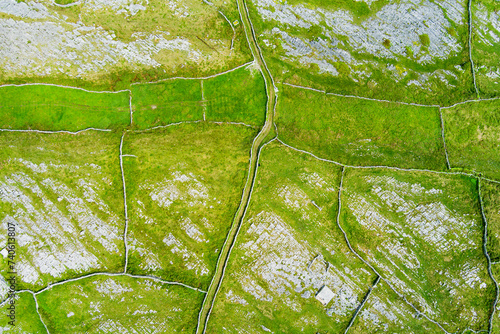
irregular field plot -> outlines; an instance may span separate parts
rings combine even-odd
[[[481,193],[484,205],[483,209],[488,225],[488,250],[491,257],[492,261],[496,262],[500,261],[500,184],[498,184],[486,181],[481,181]]]
[[[353,248],[370,263],[402,294],[421,312],[442,324],[450,332],[460,332],[468,327],[475,330],[486,329],[490,310],[494,296],[494,285],[487,273],[486,259],[482,252],[483,226],[479,212],[476,180],[463,176],[449,176],[412,172],[389,172],[381,170],[348,170],[344,179],[344,189],[342,195],[343,206],[341,224],[346,231]]]
[[[476,83],[481,93],[488,95],[498,95],[500,92],[500,66],[498,62],[500,55],[500,5],[497,1],[487,0],[471,2],[473,19],[472,22],[473,33],[472,38],[472,55],[475,67],[476,79]]]
[[[98,276],[80,280],[51,288],[37,296],[40,308],[40,312],[51,333],[181,333],[193,333],[196,327],[198,310],[203,299],[203,294],[190,289],[178,286],[161,284],[150,280],[125,277],[112,277]]]
[[[500,106],[500,100],[474,102],[458,105],[452,108],[442,109],[445,128],[445,136],[451,166],[477,171],[488,177],[500,179],[500,115],[497,110]]]
[[[132,102],[134,114],[134,123],[138,128],[143,129],[149,128],[155,126],[160,126],[183,121],[199,120],[203,119],[203,112],[201,84],[199,80],[193,79],[176,79],[159,83],[135,85],[132,86]]]
[[[255,64],[252,64],[248,66],[226,74],[205,80],[203,80],[204,92],[204,98],[206,101],[206,114],[207,120],[233,122],[242,122],[251,125],[259,126],[264,124],[266,109],[266,96],[264,78]]]
[[[277,124],[280,138],[289,145],[309,151],[322,158],[330,159],[352,165],[384,165],[413,168],[445,169],[445,156],[440,131],[439,109],[410,106],[393,103],[384,103],[334,96],[307,90],[283,86],[282,91],[282,99],[277,112]]]
[[[0,319],[0,332],[4,333],[23,334],[27,333],[34,334],[43,334],[47,333],[42,323],[36,310],[36,306],[34,298],[32,294],[27,292],[19,293],[18,292],[15,303],[15,325],[13,326],[8,323],[12,319],[6,316],[10,312],[7,308],[11,305],[7,302],[0,307],[1,316]]]
[[[17,240],[16,269],[18,273],[18,288],[38,289],[52,282],[94,271],[115,271],[123,269],[123,232],[124,226],[122,185],[118,160],[120,137],[112,133],[86,132],[78,135],[56,134],[0,133],[0,250],[6,246],[8,226],[15,225]],[[8,266],[7,258],[0,256],[0,274],[5,275]]]
[[[262,75],[252,62],[252,64],[225,74],[207,79],[175,79],[153,84],[132,85],[134,117],[134,123],[142,129],[184,121],[204,120],[222,122],[242,122],[250,125],[259,126],[264,123],[266,108],[266,95],[264,81]]]
[[[114,128],[128,125],[130,121],[129,100],[129,92],[109,93],[86,92],[78,89],[65,88],[47,85],[30,85],[28,86],[12,86],[0,87],[0,128],[22,129],[58,130],[76,131],[91,127],[98,128]]]
[[[263,150],[257,179],[251,202],[228,265],[223,282],[210,317],[207,333],[264,333],[266,328],[275,333],[295,333],[302,332],[339,333],[343,332],[356,308],[375,278],[374,274],[350,253],[336,223],[338,187],[340,180],[340,169],[334,165],[318,161],[277,144],[271,144]],[[325,306],[313,297],[323,285],[327,285],[335,294],[334,299]]]
[[[373,290],[371,294],[361,310],[358,314],[352,326],[349,330],[349,333],[356,333],[360,334],[373,333],[439,333],[443,331],[435,324],[421,316],[417,316],[416,312],[400,298],[389,287],[386,283],[380,281]]]
[[[247,172],[250,148],[255,131],[243,126],[218,125],[203,123],[173,126],[163,130],[139,133],[130,133],[125,137],[124,152],[137,157],[124,157],[129,215],[129,270],[134,273],[147,273],[207,289],[210,282],[217,258],[239,203]]]
[[[469,97],[473,91],[467,44],[468,31],[467,22],[467,0],[427,1],[403,0],[374,1],[343,1],[297,0],[285,2],[277,0],[251,0],[249,4],[250,13],[260,45],[276,80],[319,88],[332,89],[337,93],[359,95],[391,100],[427,103],[431,102],[443,105]]]
[[[217,1],[211,5],[197,0],[171,0],[166,2],[159,0],[102,1],[92,0],[75,2],[74,6],[63,8],[54,5],[52,0],[26,1],[5,0],[5,5],[0,8],[0,56],[2,60],[0,78],[4,82],[57,82],[73,86],[90,86],[111,89],[126,88],[132,82],[152,81],[178,75],[199,76],[221,72],[252,59],[241,23],[233,26],[229,23],[239,19],[236,3]]]

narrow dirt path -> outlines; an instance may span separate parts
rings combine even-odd
[[[270,134],[274,124],[274,112],[276,103],[277,91],[272,77],[263,58],[261,51],[257,43],[256,37],[249,16],[248,9],[244,0],[237,0],[238,8],[246,36],[251,50],[255,60],[259,66],[265,81],[267,98],[266,115],[266,120],[264,126],[254,140],[251,148],[249,169],[241,200],[225,242],[220,253],[214,275],[201,308],[198,319],[197,334],[205,333],[206,327],[215,298],[223,280],[224,272],[228,262],[229,256],[233,247],[242,222],[247,209],[254,183],[258,164],[259,155],[263,145],[264,139]]]

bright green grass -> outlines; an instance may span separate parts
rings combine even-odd
[[[38,315],[34,298],[32,294],[27,292],[18,293],[15,302],[15,325],[13,326],[8,323],[11,319],[6,316],[9,312],[8,307],[11,307],[8,300],[0,309],[0,332],[5,333],[22,334],[26,333],[35,334],[43,334],[47,333]]]
[[[448,109],[442,109],[445,128],[445,136],[450,163],[452,167],[458,167],[476,171],[488,177],[500,179],[500,115],[497,110],[500,106],[500,100],[494,100],[492,101],[485,101],[462,104]]]
[[[481,181],[482,190],[483,208],[488,224],[488,250],[492,261],[496,262],[500,261],[500,190],[500,184],[486,181]]]
[[[160,126],[183,121],[199,120],[203,119],[203,111],[201,85],[199,80],[194,80],[178,79],[176,80],[169,80],[161,83],[151,84],[133,85],[131,89],[133,98],[132,99],[134,122],[138,128],[143,129],[149,128],[155,126]]]
[[[319,10],[325,12],[346,11],[352,15],[352,23],[361,30],[365,30],[367,21],[375,16],[382,7],[389,4],[397,5],[400,1],[376,1],[368,5],[362,2],[311,0],[292,0],[285,5],[301,5],[317,13],[306,15],[315,17],[316,22],[311,23],[301,18],[303,10],[296,9],[297,22],[306,23],[306,27],[294,23],[289,25],[266,19],[260,16],[256,7],[257,1],[249,1],[248,5],[255,32],[266,59],[267,64],[277,82],[286,82],[328,90],[340,94],[348,94],[383,99],[430,104],[448,105],[474,96],[474,92],[467,46],[468,28],[466,24],[457,24],[449,19],[441,28],[448,31],[448,37],[457,40],[461,50],[451,52],[448,59],[439,59],[427,49],[425,36],[414,42],[422,47],[423,52],[415,56],[409,49],[401,54],[393,54],[390,58],[371,54],[360,47],[349,44],[348,35],[338,34],[323,17]],[[313,45],[320,40],[331,41],[330,50],[348,53],[352,61],[343,61],[341,56],[328,58],[324,55],[329,51]],[[294,38],[300,38],[304,43],[304,57],[288,56],[290,40]],[[321,60],[334,67],[337,73],[334,75],[322,69],[316,64],[308,64],[308,57],[319,57],[324,56]],[[387,36],[388,39],[380,38],[380,43],[387,47],[402,42],[395,36]],[[463,22],[467,22],[466,11],[467,1],[460,1],[455,4],[463,8]],[[393,76],[387,68],[388,64],[396,67],[401,77]],[[291,36],[286,40],[279,34],[272,31],[277,28]],[[416,80],[424,83],[425,89],[411,83]],[[449,85],[443,84],[439,77],[445,75]],[[431,57],[430,61],[421,62],[421,56]],[[307,54],[307,47],[312,51]]]
[[[206,101],[206,120],[233,122],[242,122],[252,125],[259,126],[263,124],[265,120],[266,104],[266,96],[264,80],[260,72],[256,69],[241,68],[230,73],[205,80],[203,80],[204,93],[204,97]]]
[[[48,85],[16,86],[0,87],[0,127],[14,129],[62,130],[75,131],[91,127],[100,128],[116,128],[128,125],[130,120],[128,92],[112,93],[91,93],[76,89],[64,88]]]
[[[50,333],[120,333],[128,332],[147,333],[191,333],[195,331],[197,320],[197,314],[203,298],[203,294],[187,288],[178,286],[161,284],[150,280],[125,277],[113,277],[97,276],[57,286],[38,295],[40,311]]]
[[[460,332],[468,327],[477,330],[487,329],[490,306],[494,297],[494,285],[488,275],[486,259],[482,250],[483,225],[480,214],[476,179],[463,176],[454,176],[412,172],[391,172],[383,170],[357,170],[348,169],[344,178],[342,201],[341,224],[345,230],[352,246],[362,257],[368,261],[405,296],[420,311],[433,314],[432,318],[441,323],[450,332]]]
[[[257,70],[249,68],[241,68],[234,71],[208,79],[175,79],[153,84],[132,85],[134,120],[134,124],[141,129],[165,125],[178,122],[200,120],[223,122],[240,122],[256,126],[262,125],[265,119],[266,103],[265,85],[262,76]]]
[[[274,142],[262,151],[257,178],[250,205],[227,267],[221,290],[218,294],[208,325],[207,333],[261,333],[263,325],[275,333],[342,333],[359,303],[375,278],[373,273],[350,253],[339,229],[336,224],[338,187],[340,182],[340,169],[334,165],[316,160],[307,155],[298,153]],[[333,315],[327,315],[327,310],[313,297],[324,283],[337,295],[328,306]],[[321,255],[323,259],[318,258],[308,270],[308,265],[316,255]],[[352,303],[347,303],[345,298],[352,298]],[[310,293],[309,297],[301,297],[305,293]]]
[[[129,270],[134,273],[147,273],[207,289],[219,254],[240,200],[247,172],[250,147],[256,131],[243,126],[198,123],[178,125],[161,130],[139,133],[130,133],[125,137],[124,154],[131,154],[137,157],[124,157],[129,215]]]
[[[38,290],[49,283],[95,271],[116,271],[123,270],[124,256],[123,233],[124,226],[122,184],[118,157],[119,153],[120,137],[115,134],[96,132],[85,132],[78,135],[58,134],[11,133],[0,133],[0,220],[4,222],[0,227],[0,248],[6,247],[8,222],[15,224],[19,243],[22,235],[24,242],[18,245],[16,256],[19,289],[27,288]],[[6,258],[0,256],[0,273],[5,274],[8,270]]]
[[[339,97],[283,85],[281,89],[281,99],[277,113],[277,122],[279,138],[289,145],[311,152],[320,157],[352,165],[381,165],[411,168],[425,168],[441,170],[446,168],[443,144],[441,138],[439,112],[437,108],[420,107],[389,103],[384,103],[353,98]]]
[[[388,285],[381,280],[375,287],[349,330],[349,333],[363,334],[384,332],[389,333],[438,333],[443,332],[438,326],[421,316],[417,317],[415,311],[405,303],[405,301],[392,291]]]

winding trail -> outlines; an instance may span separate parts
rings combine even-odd
[[[238,233],[247,210],[253,188],[257,171],[259,158],[264,141],[274,127],[274,120],[275,108],[277,100],[277,89],[271,74],[265,62],[257,41],[253,27],[249,17],[248,9],[244,0],[237,0],[238,8],[248,43],[255,60],[259,66],[265,82],[267,99],[266,114],[266,120],[264,125],[253,141],[250,153],[250,160],[247,178],[243,191],[239,207],[235,214],[234,218],[226,239],[219,256],[214,275],[204,300],[198,317],[197,334],[205,333],[208,320],[217,294],[220,288],[231,251],[233,247]]]

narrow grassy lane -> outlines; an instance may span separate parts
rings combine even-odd
[[[245,185],[239,207],[235,215],[229,232],[220,254],[214,275],[201,308],[198,319],[197,334],[205,333],[206,327],[213,304],[222,282],[225,270],[229,257],[248,206],[255,179],[258,163],[259,153],[261,149],[265,138],[270,134],[273,129],[273,124],[274,110],[276,102],[276,93],[273,79],[266,65],[257,42],[249,16],[248,9],[244,0],[237,0],[238,7],[247,39],[255,60],[258,64],[265,79],[267,99],[266,114],[266,120],[264,126],[254,140],[251,149],[250,163],[247,180]]]

